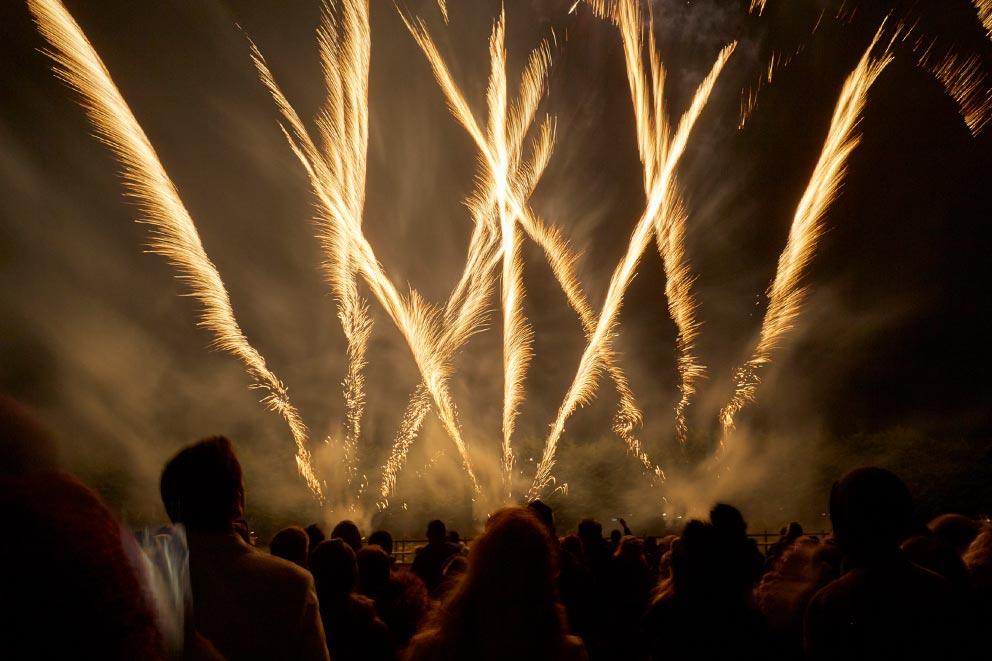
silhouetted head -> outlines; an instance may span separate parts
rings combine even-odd
[[[735,536],[746,536],[747,525],[743,516],[739,510],[733,506],[723,503],[718,503],[711,509],[709,517],[711,523],[720,533]]]
[[[231,531],[234,521],[242,517],[244,512],[244,492],[241,467],[230,440],[222,436],[205,439],[183,449],[167,463],[161,475],[160,492],[165,508],[172,522],[184,524],[190,531]]]
[[[965,586],[968,582],[968,573],[960,554],[952,547],[932,534],[910,536],[901,545],[902,551],[911,562],[943,576],[958,585]]]
[[[582,542],[577,534],[572,533],[564,537],[561,542],[561,550],[568,552],[577,557],[580,557],[582,553]]]
[[[439,544],[445,542],[447,530],[444,522],[440,520],[433,520],[428,523],[426,531],[426,536],[429,543],[434,544]]]
[[[611,545],[615,547],[615,546],[619,545],[622,535],[621,531],[617,529],[613,529],[610,533],[610,541]]]
[[[281,530],[274,535],[270,543],[270,553],[274,556],[288,560],[306,569],[309,547],[309,539],[305,530],[297,526],[291,526]]]
[[[615,553],[616,557],[629,562],[639,561],[643,559],[645,547],[644,543],[639,537],[628,535],[623,537],[619,544]]]
[[[986,524],[964,554],[963,559],[968,569],[975,588],[980,593],[989,594],[992,590],[992,526]]]
[[[537,517],[545,526],[553,540],[557,538],[555,527],[554,516],[552,508],[542,501],[538,499],[528,503],[527,508],[537,516]]]
[[[787,539],[795,540],[802,536],[804,531],[801,525],[797,522],[790,522],[787,528],[785,535]]]
[[[393,551],[393,537],[387,530],[377,530],[368,537],[367,542],[370,545],[375,545],[380,547],[387,555],[391,556]]]
[[[847,473],[833,486],[830,499],[830,515],[836,541],[846,553],[858,556],[870,556],[895,551],[912,527],[912,499],[906,485],[896,475],[885,469],[869,467],[856,469]]]
[[[311,551],[317,547],[320,543],[326,539],[326,535],[318,523],[312,523],[304,529],[309,539],[309,547]]]
[[[391,559],[384,549],[376,545],[365,545],[356,555],[359,587],[362,593],[372,597],[379,595],[388,585],[391,571]]]
[[[657,537],[653,536],[649,536],[644,538],[643,550],[646,555],[652,555],[657,553],[659,549]]]
[[[928,527],[939,540],[953,548],[959,554],[963,554],[971,543],[977,536],[981,528],[980,523],[972,518],[957,514],[945,514],[935,518],[929,522]]]
[[[441,611],[438,658],[553,658],[562,639],[563,624],[557,601],[555,587],[556,564],[552,543],[545,527],[530,510],[520,507],[507,507],[496,512],[490,517],[482,535],[475,540],[469,555],[467,570]]]
[[[341,539],[331,539],[320,543],[310,554],[310,569],[313,574],[319,601],[324,602],[342,599],[352,592],[355,586],[357,574],[356,556],[351,547]]]
[[[692,597],[702,597],[708,593],[716,580],[716,571],[718,559],[719,534],[713,525],[699,520],[690,520],[685,526],[680,537],[672,541],[670,558],[672,578],[676,593]]]
[[[590,518],[585,518],[580,521],[577,528],[577,533],[583,545],[598,544],[602,541],[602,525],[594,519]]]
[[[454,530],[449,530],[446,535],[446,541],[455,544],[460,544],[461,542],[460,534]]]
[[[343,520],[336,525],[332,531],[330,537],[332,539],[341,539],[346,543],[357,553],[362,547],[362,538],[361,533],[357,525],[353,522],[349,520]]]
[[[22,476],[30,473],[56,470],[57,466],[55,441],[48,431],[37,419],[30,410],[11,398],[0,394],[0,475],[15,475]]]

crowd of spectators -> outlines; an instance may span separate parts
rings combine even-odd
[[[763,551],[748,534],[744,516],[730,504],[716,504],[705,518],[689,520],[676,536],[637,536],[622,519],[608,536],[594,519],[582,519],[574,532],[559,534],[552,509],[540,500],[491,513],[481,533],[467,545],[439,519],[426,524],[426,541],[408,566],[393,557],[393,537],[382,529],[365,536],[353,521],[339,521],[327,536],[318,524],[280,529],[263,551],[246,529],[243,473],[232,443],[224,437],[207,438],[184,449],[168,462],[161,474],[160,495],[173,525],[159,534],[183,536],[188,554],[177,564],[189,586],[178,641],[164,625],[161,600],[153,600],[141,548],[92,490],[58,469],[48,433],[13,402],[0,400],[0,504],[8,530],[0,546],[4,601],[11,607],[0,621],[0,655],[5,658],[198,659],[307,659],[345,661],[697,659],[988,659],[987,629],[992,615],[992,527],[986,522],[955,514],[942,515],[924,526],[916,523],[910,491],[895,474],[880,468],[860,468],[843,475],[828,494],[832,534],[808,536],[796,522],[782,528],[780,539]]]

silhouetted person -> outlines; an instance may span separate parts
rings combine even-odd
[[[813,595],[822,587],[837,577],[839,571],[829,559],[835,548],[810,536],[801,536],[782,550],[755,590],[756,603],[768,622],[770,638],[770,658],[799,661],[804,658],[803,629],[805,611]]]
[[[281,530],[274,535],[270,543],[270,555],[284,559],[304,568],[308,568],[309,538],[305,530],[297,526],[291,526]]]
[[[190,555],[190,578],[196,629],[227,659],[327,659],[328,655],[320,620],[313,580],[309,573],[291,562],[257,551],[246,543],[234,530],[234,523],[243,517],[245,500],[241,468],[230,441],[223,437],[212,437],[185,448],[167,463],[161,476],[160,491],[167,512],[172,521],[186,526]]]
[[[426,587],[418,577],[405,569],[392,570],[392,558],[380,547],[370,544],[363,547],[356,556],[359,579],[359,591],[374,602],[377,615],[388,627],[394,646],[398,651],[403,650],[424,623],[432,605]]]
[[[933,519],[928,523],[928,527],[933,533],[935,537],[955,550],[959,555],[963,555],[980,532],[981,526],[977,520],[958,514],[944,514]]]
[[[357,524],[349,520],[342,520],[335,526],[330,535],[330,539],[341,539],[350,546],[356,554],[363,546],[362,536]]]
[[[326,535],[320,525],[316,523],[312,523],[305,528],[305,531],[309,539],[309,548],[311,551],[317,547],[320,543],[326,539]]]
[[[774,543],[767,548],[765,555],[765,570],[772,570],[776,561],[783,553],[791,547],[793,543],[803,535],[803,527],[797,522],[790,522],[787,527],[783,528],[780,533],[780,538]]]
[[[919,566],[929,570],[949,580],[961,599],[969,599],[970,580],[968,571],[960,555],[954,548],[932,534],[920,534],[908,538],[901,545],[902,552],[909,561]]]
[[[553,509],[548,505],[539,499],[535,499],[527,504],[527,508],[533,512],[546,528],[552,541],[553,545],[558,546],[558,540],[555,525]]]
[[[985,524],[964,554],[963,558],[968,570],[976,606],[976,619],[980,622],[989,622],[992,618],[992,526]]]
[[[963,615],[947,580],[908,561],[898,546],[912,528],[912,500],[904,483],[889,471],[877,468],[861,468],[848,473],[833,486],[830,498],[830,514],[836,540],[845,553],[845,573],[815,594],[806,613],[806,650],[809,659],[956,659],[964,656]]]
[[[581,635],[587,647],[590,658],[596,661],[609,657],[608,649],[609,643],[606,639],[609,610],[611,554],[608,544],[603,538],[602,525],[593,518],[585,518],[580,521],[577,527],[577,535],[581,544],[581,561],[587,579],[582,588],[584,592],[576,619],[574,630]]]
[[[331,658],[335,661],[389,661],[396,658],[389,632],[382,620],[377,617],[373,601],[354,592],[357,579],[356,555],[350,546],[341,538],[333,538],[323,542],[311,553],[310,562],[320,602],[320,610]]]
[[[609,602],[607,611],[609,632],[607,635],[610,652],[617,658],[636,658],[642,646],[639,638],[641,621],[648,607],[652,588],[651,575],[643,550],[644,545],[641,539],[629,535],[622,538],[612,561],[610,584],[608,588]]]
[[[411,565],[411,571],[423,580],[432,596],[437,594],[442,583],[444,565],[451,556],[460,552],[459,547],[447,541],[446,536],[447,532],[445,524],[439,520],[432,520],[427,527],[426,534],[428,543],[416,550],[414,561]]]
[[[462,581],[439,611],[436,625],[413,639],[406,658],[412,661],[531,661],[584,659],[585,655],[581,641],[566,634],[561,608],[557,601],[554,580],[556,568],[552,544],[544,526],[532,513],[523,508],[513,507],[497,511],[488,521],[484,534],[475,541],[469,555],[469,568]]]
[[[442,569],[442,582],[435,597],[442,600],[455,589],[467,570],[468,566],[467,558],[463,553],[458,553],[448,558]]]
[[[680,538],[671,543],[671,582],[666,591],[652,605],[644,621],[644,633],[651,659],[681,658],[705,660],[739,659],[743,660],[762,659],[767,645],[767,634],[763,617],[751,604],[751,593],[728,578],[726,567],[734,563],[740,549],[727,534],[713,525],[693,519],[686,525]]]
[[[764,570],[765,558],[758,549],[755,541],[747,536],[747,524],[740,511],[731,505],[719,503],[710,510],[710,521],[721,540],[723,551],[728,554],[727,563],[720,568],[724,580],[747,592],[759,581]]]
[[[0,511],[3,517],[4,533],[0,538],[0,596],[5,614],[0,618],[0,657],[9,659],[166,659],[166,648],[156,626],[156,616],[133,562],[140,549],[95,492],[57,467],[55,441],[25,408],[0,394]]]
[[[367,543],[370,545],[376,545],[386,552],[386,554],[392,558],[393,550],[393,537],[387,530],[376,530],[368,538]]]
[[[616,529],[611,530],[608,544],[608,548],[611,555],[615,554],[620,544],[622,537],[621,530]]]

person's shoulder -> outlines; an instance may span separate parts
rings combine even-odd
[[[571,635],[567,635],[563,637],[562,648],[562,652],[561,657],[562,661],[586,661],[588,658],[587,651],[581,638]]]
[[[244,559],[244,565],[247,570],[258,577],[276,585],[281,585],[291,591],[304,591],[313,589],[313,577],[308,571],[289,561],[263,552],[253,548],[251,553],[247,554]]]
[[[407,661],[429,661],[437,657],[441,642],[440,633],[435,629],[429,629],[419,633],[412,638],[407,648],[405,659]]]

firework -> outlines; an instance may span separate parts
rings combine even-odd
[[[670,130],[667,124],[664,91],[665,73],[654,36],[652,16],[646,27],[640,19],[640,3],[627,2],[618,4],[610,16],[618,27],[622,40],[638,138],[638,149],[643,167],[645,196],[650,196],[652,188],[659,183],[660,169],[666,158]],[[673,174],[663,194],[661,211],[656,217],[655,237],[666,277],[666,296],[670,315],[677,328],[678,366],[681,396],[676,406],[676,434],[681,445],[686,445],[688,432],[685,412],[695,391],[695,382],[705,375],[705,367],[698,362],[693,352],[699,325],[695,315],[697,307],[692,291],[693,278],[685,256],[685,226],[688,212],[678,196],[676,180]],[[645,28],[648,35],[649,61],[645,64],[643,54]]]
[[[575,269],[576,255],[557,229],[547,225],[527,204],[527,195],[515,195],[508,198],[512,212],[516,215],[528,237],[540,246],[569,304],[578,315],[588,340],[596,330],[596,317],[581,288]],[[424,53],[454,117],[459,121],[476,143],[484,160],[495,170],[498,160],[472,112],[462,92],[422,21],[404,16],[407,26]],[[614,431],[624,440],[630,453],[638,459],[647,470],[659,476],[664,475],[644,450],[632,431],[641,423],[641,415],[625,375],[610,354],[604,357],[604,366],[614,383],[619,396],[618,411],[613,424]],[[529,57],[522,80],[520,99],[516,106],[519,110],[512,115],[517,120],[511,122],[511,144],[520,144],[536,112],[537,105],[543,93],[543,83],[550,57],[545,43]],[[547,122],[541,122],[540,129],[542,134],[550,129]]]
[[[362,111],[368,104],[368,81],[371,41],[366,4],[359,2],[344,2],[341,7],[339,20],[335,21],[328,5],[323,5],[321,22],[317,32],[321,62],[327,94],[317,122],[325,158],[335,185],[345,203],[343,210],[349,222],[357,226],[362,225],[367,164],[368,114]],[[373,326],[367,303],[359,294],[354,261],[351,256],[350,244],[341,233],[328,234],[324,245],[326,254],[323,267],[337,304],[339,318],[346,341],[347,370],[342,384],[345,406],[344,464],[347,488],[350,488],[358,473],[358,449],[365,398],[364,370],[368,345]]]
[[[590,402],[595,395],[597,378],[605,362],[612,354],[611,340],[625,293],[633,277],[641,256],[649,243],[659,214],[667,206],[671,206],[671,180],[674,170],[684,151],[690,133],[707,102],[714,85],[736,45],[733,41],[720,52],[710,72],[698,88],[688,109],[682,117],[665,151],[665,158],[654,180],[646,206],[633,231],[626,253],[614,272],[608,287],[605,301],[596,326],[581,357],[576,374],[560,408],[547,439],[529,495],[536,498],[551,483],[557,445],[568,419],[576,408]]]
[[[992,38],[992,0],[971,0],[989,37]]]
[[[762,325],[758,342],[750,358],[735,372],[735,388],[732,400],[719,412],[724,434],[720,441],[723,448],[734,427],[734,418],[746,404],[754,400],[760,377],[760,369],[770,362],[773,353],[793,327],[803,307],[807,292],[802,283],[824,228],[823,221],[825,213],[835,198],[844,178],[848,159],[861,139],[856,130],[870,89],[892,58],[889,43],[880,55],[873,56],[881,38],[883,26],[877,33],[856,67],[844,83],[838,99],[824,145],[810,179],[796,210],[785,247],[779,258],[776,275],[767,292],[769,302]]]
[[[457,448],[474,493],[480,491],[466,443],[461,435],[454,405],[445,383],[450,369],[438,361],[437,348],[442,332],[439,327],[438,312],[413,291],[406,297],[402,296],[385,273],[356,221],[347,212],[347,195],[337,188],[332,168],[317,148],[296,112],[280,89],[259,50],[252,44],[252,57],[262,81],[272,96],[285,122],[283,132],[293,151],[305,169],[317,199],[319,238],[327,254],[333,254],[339,241],[349,242],[350,257],[372,292],[404,337],[445,428]],[[345,160],[351,153],[343,146],[337,153]],[[350,162],[339,166],[353,170],[358,164]],[[331,135],[332,139],[344,141],[343,136]],[[367,114],[367,105],[357,110]],[[346,52],[338,56],[350,56]]]
[[[205,252],[194,223],[150,142],[111,78],[108,71],[77,23],[58,0],[29,0],[29,7],[42,34],[52,48],[48,54],[54,62],[57,75],[81,95],[83,104],[99,138],[109,146],[122,166],[122,177],[128,194],[139,203],[142,221],[151,227],[150,250],[166,258],[201,305],[199,324],[213,335],[213,346],[240,359],[257,387],[267,392],[263,402],[286,421],[296,445],[296,461],[299,472],[314,495],[323,502],[323,490],[313,467],[308,446],[308,430],[289,398],[286,387],[268,368],[263,357],[248,341],[238,324],[220,274]]]

